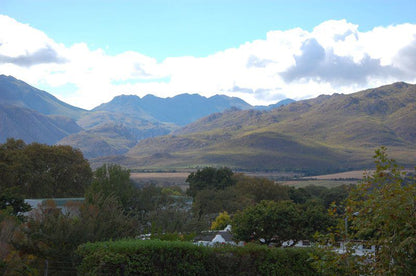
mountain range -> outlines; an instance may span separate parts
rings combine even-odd
[[[360,169],[372,167],[372,158],[375,149],[383,145],[388,147],[390,155],[405,166],[414,166],[416,157],[416,85],[399,82],[393,84],[346,95],[342,94],[322,95],[316,98],[296,102],[267,111],[252,110],[230,110],[210,115],[176,130],[169,135],[142,140],[125,154],[113,160],[133,168],[181,169],[208,166],[228,166],[235,169],[246,170],[300,171],[312,174]],[[99,162],[111,162],[112,158],[101,158]]]
[[[88,111],[65,103],[48,93],[35,88],[11,76],[0,75],[0,143],[11,137],[21,139],[28,143],[33,142],[52,144],[66,144],[81,149],[87,158],[93,158],[126,153],[130,149],[140,140],[167,134],[185,125],[210,114],[232,108],[245,109],[257,108],[262,109],[273,108],[264,106],[254,107],[239,98],[218,95],[208,98],[195,94],[183,94],[170,98],[161,98],[151,95],[140,98],[134,95],[121,95],[116,97],[111,101]],[[279,104],[286,104],[294,100],[286,99]]]
[[[400,82],[351,94],[322,95],[317,98],[295,102],[289,99],[267,107],[252,106],[240,99],[219,95],[208,98],[195,94],[184,94],[164,99],[149,94],[142,98],[132,95],[122,95],[91,110],[86,110],[71,106],[50,95],[10,76],[0,75],[0,143],[10,137],[22,139],[28,143],[33,142],[70,145],[80,149],[95,167],[103,163],[117,163],[133,169],[176,170],[209,166],[227,166],[237,170],[286,171],[299,171],[313,174],[366,168],[372,166],[372,156],[375,149],[382,145],[387,146],[392,157],[405,166],[415,165],[416,154],[416,85]]]

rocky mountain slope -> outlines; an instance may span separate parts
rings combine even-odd
[[[155,167],[160,168],[181,168],[211,165],[218,166],[230,166],[237,169],[254,170],[299,170],[309,172],[327,172],[362,168],[371,165],[371,157],[374,149],[382,145],[386,146],[390,149],[391,155],[404,165],[414,164],[416,157],[416,86],[404,83],[394,83],[394,84],[346,95],[341,94],[323,95],[313,99],[296,102],[270,111],[236,110],[213,114],[188,125],[174,132],[174,135],[153,138],[141,141],[125,155],[125,165],[137,168]],[[118,162],[124,162],[119,157]]]

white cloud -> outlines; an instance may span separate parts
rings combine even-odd
[[[326,93],[340,92],[347,93],[396,81],[416,82],[416,24],[405,24],[375,28],[367,32],[359,32],[359,26],[343,20],[329,20],[317,26],[310,32],[298,28],[285,31],[269,31],[265,40],[256,40],[204,57],[182,57],[168,58],[159,63],[153,58],[131,51],[113,55],[108,55],[104,49],[91,49],[83,42],[72,45],[66,45],[56,42],[41,31],[19,22],[7,16],[0,15],[0,73],[14,76],[36,86],[45,85],[58,89],[69,84],[77,89],[61,98],[69,103],[86,108],[91,108],[111,99],[118,94],[136,94],[140,96],[150,93],[163,97],[173,96],[182,93],[199,93],[205,96],[224,94],[240,97],[252,104],[267,104],[275,102],[286,97],[300,99]]]

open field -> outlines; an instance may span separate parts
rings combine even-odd
[[[316,186],[322,186],[328,188],[330,188],[343,185],[357,184],[358,180],[335,180],[329,179],[327,180],[301,180],[281,181],[283,182],[278,181],[278,183],[292,187],[300,188],[313,185]]]
[[[339,173],[323,175],[321,175],[310,177],[305,177],[308,178],[320,180],[324,180],[345,179],[362,179],[365,173],[368,172],[372,172],[370,171],[365,171],[360,170],[356,171],[351,171]]]
[[[131,178],[136,184],[142,185],[153,184],[157,186],[187,186],[185,181],[189,174],[189,172],[144,172],[142,173],[131,173]]]
[[[265,173],[257,172],[247,172],[243,174],[253,177],[262,177],[274,180],[281,184],[296,187],[304,187],[310,185],[332,187],[342,185],[356,184],[364,176],[364,171],[352,171],[348,172],[345,172],[333,174],[299,178],[299,176],[293,173],[281,172],[269,172]],[[153,184],[159,186],[180,186],[186,190],[187,185],[185,181],[190,172],[135,172],[131,174],[131,179],[139,185],[144,185]]]

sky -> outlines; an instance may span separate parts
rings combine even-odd
[[[196,93],[208,97],[218,94],[239,97],[253,105],[268,105],[286,98],[298,100],[315,97],[321,94],[350,93],[399,81],[416,83],[416,1],[412,0],[294,0],[288,1],[258,0],[254,1],[238,0],[136,0],[0,0],[0,74],[11,75],[49,93],[66,102],[88,110],[121,94],[134,94],[142,97],[150,93],[160,97],[170,97],[184,93]]]

